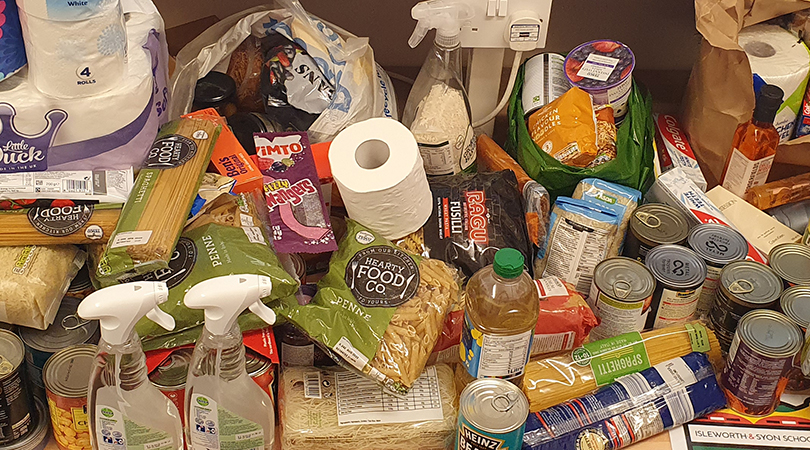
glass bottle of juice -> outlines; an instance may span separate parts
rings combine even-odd
[[[493,377],[505,379],[518,385],[522,383],[523,373],[529,358],[533,336],[539,313],[539,299],[535,283],[524,269],[524,256],[512,247],[497,251],[493,265],[485,267],[474,274],[469,281],[466,288],[467,299],[466,310],[461,346],[462,360],[467,371],[473,378],[484,378]]]
[[[732,146],[728,156],[721,181],[722,186],[739,197],[744,198],[747,191],[752,187],[764,184],[767,180],[780,139],[779,134],[773,124],[775,116],[782,103],[783,91],[778,86],[766,84],[762,86],[757,97],[755,109],[751,120],[738,126],[733,137]]]

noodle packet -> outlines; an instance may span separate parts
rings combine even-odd
[[[394,393],[406,394],[423,371],[429,356],[440,335],[446,315],[459,296],[459,285],[454,271],[441,261],[423,257],[405,252],[371,230],[352,220],[347,220],[347,234],[341,241],[338,251],[332,255],[328,272],[318,284],[318,292],[310,302],[303,304],[294,297],[283,298],[276,308],[277,314],[286,318],[316,341],[338,356],[339,361],[354,368]]]
[[[281,253],[322,253],[337,250],[337,245],[321,190],[318,175],[308,137],[306,132],[286,132],[284,133],[255,133],[254,138],[259,167],[263,175],[263,188],[269,212],[269,217],[275,249]]]
[[[586,167],[593,163],[599,153],[599,149],[597,145],[597,120],[591,95],[577,87],[573,87],[563,95],[532,113],[528,120],[528,129],[533,141],[544,151],[562,164],[575,167]]]

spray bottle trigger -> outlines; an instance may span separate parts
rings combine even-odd
[[[416,48],[426,35],[430,28],[424,25],[419,21],[416,26],[413,32],[408,41],[409,46],[412,48]]]
[[[151,310],[147,312],[146,317],[168,331],[172,331],[175,327],[175,320],[173,317],[156,306],[156,307]]]
[[[263,320],[269,325],[273,325],[276,320],[276,316],[273,310],[265,305],[261,301],[257,301],[249,306],[249,310],[258,316]]]

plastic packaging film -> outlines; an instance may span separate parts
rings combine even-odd
[[[708,329],[699,322],[694,322],[681,326],[677,326],[641,333],[630,333],[599,341],[592,342],[567,353],[544,359],[530,361],[526,368],[523,389],[529,400],[531,411],[538,411],[579,396],[585,395],[601,386],[613,382],[617,377],[641,371],[662,362],[697,351],[706,353],[715,369],[719,371],[723,365],[719,344],[713,331]]]

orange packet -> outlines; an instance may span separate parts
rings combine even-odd
[[[236,184],[232,190],[235,194],[262,189],[262,175],[258,168],[253,162],[228,126],[226,120],[222,117],[212,107],[188,113],[182,117],[209,119],[222,126],[221,132],[213,150],[211,161],[219,174],[236,179]]]
[[[573,87],[560,97],[531,114],[528,120],[528,129],[533,141],[545,152],[563,164],[575,167],[585,167],[592,163],[598,154],[596,117],[590,95],[577,87]]]

